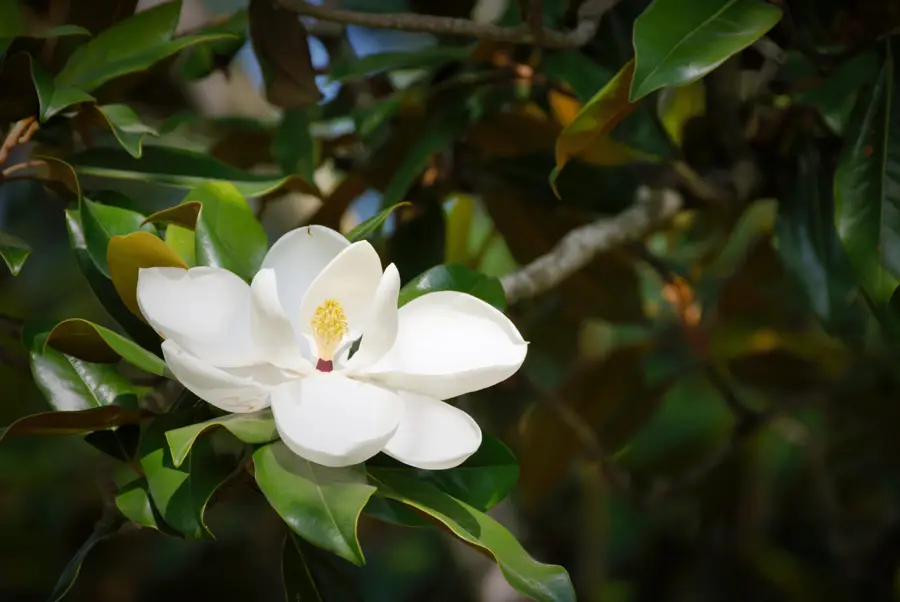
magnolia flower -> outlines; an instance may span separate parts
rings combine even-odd
[[[165,340],[161,346],[169,369],[184,386],[204,400],[228,412],[251,412],[271,406],[279,436],[294,453],[318,464],[335,467],[359,463],[382,451],[409,465],[425,469],[444,469],[457,466],[478,449],[483,435],[470,415],[442,401],[491,386],[514,374],[524,361],[527,345],[516,328],[499,310],[468,294],[444,291],[421,295],[398,310],[399,275],[393,263],[383,270],[377,253],[368,242],[351,243],[332,229],[313,225],[289,232],[274,244],[250,285],[228,270],[210,267],[141,269],[136,293],[143,316]]]

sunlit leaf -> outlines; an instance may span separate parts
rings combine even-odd
[[[347,233],[346,238],[352,242],[358,241],[364,239],[370,234],[378,230],[391,214],[400,207],[409,205],[409,203],[403,202],[387,208],[379,212],[375,215],[364,221]]]
[[[630,85],[630,100],[634,102],[661,87],[683,85],[700,79],[730,57],[753,43],[775,25],[781,17],[781,10],[774,5],[760,0],[693,0],[687,3],[676,0],[654,0],[635,22],[634,33],[635,63],[633,81]]]
[[[224,428],[240,440],[246,443],[255,444],[267,443],[276,440],[278,436],[271,410],[267,410],[251,413],[234,413],[168,431],[166,435],[175,467],[180,466],[188,455],[196,440],[207,432],[220,427]]]
[[[409,282],[401,289],[398,302],[401,307],[416,298],[435,291],[454,291],[466,293],[476,297],[488,303],[501,310],[505,309],[506,299],[502,286],[497,278],[488,276],[461,265],[439,265],[426,271]]]
[[[256,481],[268,501],[294,532],[314,544],[358,565],[365,564],[363,553],[357,538],[357,523],[360,513],[375,490],[366,480],[365,471],[362,465],[339,468],[330,468],[314,464],[294,454],[281,441],[259,448],[253,455]]]

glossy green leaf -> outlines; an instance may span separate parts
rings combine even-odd
[[[481,447],[461,465],[451,469],[431,471],[415,469],[386,457],[368,462],[370,468],[377,466],[378,470],[396,472],[431,483],[447,494],[481,511],[487,511],[506,497],[515,485],[519,475],[519,468],[515,457],[507,447],[497,439],[485,435]]]
[[[175,467],[180,466],[188,455],[194,444],[201,435],[216,428],[223,427],[238,439],[248,444],[259,444],[271,442],[279,438],[271,410],[267,409],[258,412],[248,413],[234,413],[168,431],[166,436]]]
[[[273,137],[271,153],[279,165],[284,175],[297,174],[307,181],[314,182],[314,173],[319,163],[319,152],[318,145],[311,131],[311,125],[310,110],[306,108],[292,108],[284,111],[279,125]]]
[[[869,93],[860,98],[859,112],[848,131],[846,143],[835,174],[835,225],[848,257],[863,287],[877,303],[887,303],[900,281],[900,97],[900,88],[893,45],[888,45],[886,57],[875,85]]]
[[[778,206],[778,215],[774,230],[776,247],[783,264],[791,275],[802,287],[813,311],[830,331],[840,327],[858,293],[858,287],[850,265],[835,231],[833,220],[833,190],[830,176],[815,151],[811,149],[803,153],[797,160],[796,179],[793,194],[782,199]]]
[[[329,69],[329,76],[332,81],[339,81],[372,75],[386,71],[412,69],[427,69],[439,67],[451,62],[461,61],[471,56],[474,49],[473,45],[460,47],[456,46],[436,46],[411,52],[397,52],[377,53],[334,62]]]
[[[69,235],[70,244],[82,273],[87,280],[94,294],[109,313],[140,346],[155,353],[160,353],[160,337],[149,326],[134,315],[124,304],[115,289],[113,284],[98,268],[89,253],[81,217],[80,210],[66,210],[66,225]]]
[[[19,273],[31,251],[30,246],[24,241],[16,237],[0,231],[0,255],[10,271],[14,276]]]
[[[340,468],[329,468],[312,463],[294,454],[281,441],[259,448],[253,455],[256,480],[261,490],[273,508],[297,534],[312,543],[358,565],[362,565],[365,561],[357,536],[357,523],[360,513],[375,490],[366,480],[365,471],[362,465]]]
[[[113,236],[122,236],[141,230],[156,233],[152,225],[144,224],[145,216],[128,209],[99,203],[83,198],[81,205],[81,216],[88,253],[96,266],[105,277],[110,277],[109,266],[107,260],[107,254],[109,243]]]
[[[117,77],[147,69],[155,63],[191,45],[223,40],[223,34],[205,34],[173,38],[181,8],[181,1],[175,1],[161,4],[136,14],[105,30],[76,50],[54,80],[58,87],[74,87],[88,92]]]
[[[182,258],[189,267],[193,267],[197,265],[195,246],[196,246],[196,239],[194,231],[174,224],[168,224],[165,229],[165,242],[169,246]]]
[[[115,516],[102,521],[73,557],[63,571],[50,596],[49,602],[57,602],[63,599],[72,587],[80,571],[83,562],[93,547],[103,540],[115,535],[124,522],[121,516]]]
[[[440,291],[454,291],[466,293],[480,299],[501,310],[506,308],[506,299],[502,286],[497,278],[485,275],[461,265],[438,265],[421,274],[409,282],[401,289],[398,304],[402,306],[416,298],[431,292]]]
[[[355,242],[363,239],[378,229],[394,211],[400,207],[410,205],[410,203],[402,202],[383,210],[359,224],[346,234],[346,238],[352,242]]]
[[[530,557],[511,533],[489,516],[439,490],[435,486],[409,476],[376,468],[369,468],[371,481],[376,484],[380,495],[399,501],[426,514],[447,527],[455,536],[472,545],[481,548],[495,558],[502,573],[511,586],[521,593],[541,602],[575,602],[575,593],[570,579],[564,567],[539,563]]]
[[[44,122],[68,108],[74,105],[87,102],[95,102],[94,97],[79,88],[55,83],[52,78],[38,63],[34,58],[29,55],[31,74],[39,105],[39,121]]]
[[[195,259],[201,265],[225,268],[249,280],[257,273],[268,249],[267,235],[246,201],[235,186],[226,182],[208,182],[189,192],[180,205],[156,213],[148,217],[147,221],[172,224],[195,230]]]
[[[214,538],[203,519],[207,503],[214,492],[234,472],[235,464],[231,458],[218,454],[209,437],[202,439],[195,444],[187,458],[178,468],[174,465],[165,434],[177,426],[184,419],[179,416],[169,415],[155,419],[144,431],[139,447],[140,463],[146,477],[152,499],[165,523],[188,538]]]
[[[47,347],[42,353],[39,349],[30,350],[30,361],[32,376],[35,383],[53,408],[62,411],[73,411],[115,405],[130,405],[136,390],[128,380],[117,372],[113,366],[87,362]]]
[[[138,158],[142,157],[142,143],[145,135],[158,136],[156,130],[142,123],[136,113],[128,106],[124,104],[109,104],[94,107],[103,117],[116,138],[125,150],[133,157]]]
[[[109,405],[81,410],[70,410],[47,412],[29,415],[15,421],[5,428],[0,428],[0,441],[9,436],[63,436],[90,433],[123,425],[137,423],[140,419],[140,414],[132,409],[121,405]]]
[[[284,187],[310,194],[318,194],[318,190],[296,176],[275,176],[244,171],[220,162],[206,154],[171,147],[151,146],[145,148],[140,159],[136,159],[123,150],[104,148],[93,148],[71,156],[70,163],[78,174],[121,180],[140,180],[173,187],[189,189],[211,180],[231,182],[244,197],[258,197]]]
[[[124,517],[141,527],[159,529],[149,492],[149,486],[145,478],[141,477],[126,484],[118,490],[115,496],[115,504]]]
[[[754,43],[778,22],[782,14],[779,8],[762,0],[693,0],[686,2],[679,0],[655,0],[634,23],[635,70],[629,99],[633,102],[662,87],[683,85],[700,79],[733,55]]]
[[[56,350],[83,360],[100,363],[113,363],[122,359],[149,373],[164,377],[167,373],[165,362],[161,358],[146,350],[133,341],[109,329],[80,318],[71,318],[63,321],[56,325],[48,336],[46,344]]]

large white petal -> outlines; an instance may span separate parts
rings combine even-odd
[[[186,270],[180,268],[157,267],[140,269],[137,288],[137,300],[142,313],[155,330],[164,338],[173,340],[186,350],[207,362],[222,367],[236,367],[252,365],[260,361],[257,347],[253,343],[250,332],[251,298],[250,287],[238,276],[224,269],[209,267],[197,267]]]
[[[307,339],[296,334],[290,321],[284,311],[279,300],[276,276],[274,269],[267,268],[258,271],[251,284],[252,311],[251,318],[251,334],[254,342],[261,350],[265,360],[279,367],[306,374],[313,370],[311,349]]]
[[[344,250],[327,265],[309,287],[300,305],[299,318],[301,325],[307,326],[317,308],[328,299],[334,299],[340,302],[343,307],[351,332],[360,332],[365,324],[383,273],[379,256],[368,241],[361,241],[353,244]]]
[[[299,322],[299,311],[302,299],[310,285],[324,268],[343,250],[351,244],[340,233],[323,226],[313,225],[299,228],[284,234],[269,250],[262,264],[262,268],[270,268],[275,271],[281,305],[299,333],[306,325]]]
[[[276,387],[288,381],[287,375],[277,368],[267,365],[240,368],[222,369],[209,364],[180,347],[174,340],[170,339],[163,342],[162,349],[167,366],[182,385],[202,399],[215,406],[226,411],[240,413],[251,412],[270,406],[270,392]]]
[[[480,447],[482,439],[481,430],[473,418],[463,411],[440,400],[402,391],[400,395],[406,405],[399,428],[384,449],[387,454],[404,463],[421,469],[436,470],[452,468],[462,463]]]
[[[399,328],[396,340],[391,350],[374,365],[364,370],[365,379],[396,389],[414,392],[440,399],[446,399],[488,387],[503,381],[516,372],[524,361],[528,346],[513,323],[500,311],[473,296],[453,291],[439,291],[415,299],[399,309]]]
[[[362,462],[379,452],[396,431],[403,413],[404,403],[395,392],[375,385],[349,379],[338,373],[320,373],[283,385],[272,392],[272,408],[278,432],[285,443],[293,452],[310,461],[329,467],[348,466]]]
[[[392,347],[396,339],[399,324],[397,304],[400,286],[400,278],[395,264],[390,264],[385,270],[380,282],[370,309],[368,318],[361,330],[362,340],[357,351],[341,368],[352,372],[373,364],[386,354]]]

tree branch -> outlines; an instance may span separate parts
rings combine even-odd
[[[589,263],[599,253],[626,242],[642,238],[650,231],[676,213],[682,205],[682,196],[672,189],[654,190],[642,188],[638,191],[639,198],[635,204],[616,216],[599,220],[571,231],[549,252],[517,271],[502,277],[501,282],[509,305],[527,298],[534,297],[553,288]]]
[[[303,0],[275,0],[279,5],[299,15],[337,23],[373,28],[463,36],[498,42],[539,45],[548,48],[575,48],[585,45],[594,38],[602,16],[616,5],[619,0],[585,0],[579,9],[575,28],[567,32],[563,32],[541,28],[537,31],[527,25],[516,27],[503,27],[487,23],[477,23],[468,19],[444,17],[411,13],[370,13],[313,5]]]

